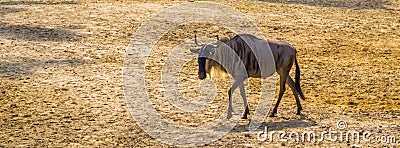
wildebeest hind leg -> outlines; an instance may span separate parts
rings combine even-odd
[[[277,111],[277,109],[284,93],[285,91],[286,80],[289,73],[289,70],[291,69],[288,70],[284,72],[278,72],[280,75],[280,89],[278,98],[273,110],[272,111],[270,115],[270,117],[275,117],[275,115]]]
[[[295,89],[295,84],[293,80],[289,75],[287,78],[287,81],[286,81],[289,86],[291,89],[295,98],[297,107],[297,113],[295,114],[300,115],[301,113],[302,108],[298,95],[299,97],[299,92],[298,94],[296,87]]]

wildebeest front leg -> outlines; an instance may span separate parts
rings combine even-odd
[[[299,96],[298,98],[299,94],[300,93],[298,93],[296,88],[295,87],[295,83],[291,77],[289,75],[287,78],[287,81],[286,81],[289,86],[291,89],[295,98],[297,106],[297,113],[295,114],[300,115],[301,113],[302,107],[300,101]]]
[[[245,110],[242,116],[242,119],[247,119],[247,115],[251,114],[249,112],[248,102],[247,101],[246,94],[244,86],[243,81],[242,81],[239,86],[240,90],[241,96],[243,100]]]
[[[233,109],[232,108],[232,102],[231,97],[232,99],[232,94],[234,91],[243,81],[242,79],[237,79],[239,80],[235,80],[234,84],[231,87],[228,92],[228,97],[229,95],[228,102],[229,100],[228,107],[227,117],[229,120],[232,116]]]
[[[285,91],[286,80],[289,74],[289,72],[290,68],[289,70],[282,72],[278,72],[280,75],[280,89],[278,98],[273,110],[270,115],[270,117],[275,117],[275,115],[277,111],[277,109],[284,93]]]

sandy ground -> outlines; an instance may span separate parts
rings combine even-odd
[[[133,34],[150,16],[164,9],[188,1],[153,1],[147,2],[115,1],[11,1],[0,1],[0,147],[29,146],[48,146],[52,147],[79,146],[162,147],[168,146],[145,133],[138,125],[128,111],[122,85],[122,69],[125,51]],[[269,126],[271,131],[325,131],[332,127],[337,129],[336,124],[340,119],[347,122],[349,130],[372,131],[375,136],[396,136],[400,142],[399,78],[400,64],[400,3],[396,1],[338,0],[311,1],[301,0],[287,1],[275,0],[234,2],[224,1],[218,2],[234,8],[250,17],[269,40],[284,40],[296,47],[302,75],[302,88],[307,98],[302,103],[304,110],[301,116],[295,115],[296,107],[292,94],[286,91],[276,118],[267,118],[262,126]],[[174,108],[168,103],[159,88],[163,56],[182,41],[193,38],[194,30],[200,36],[213,37],[217,34],[224,36],[233,36],[229,30],[210,24],[198,23],[181,26],[169,32],[161,38],[149,59],[146,69],[146,81],[151,99],[161,115],[172,123],[188,126],[196,126],[208,123],[225,111],[227,97],[225,93],[229,88],[230,81],[214,79],[217,84],[217,98],[213,103],[213,107],[198,113],[185,113]],[[305,142],[295,143],[274,141],[261,142],[257,140],[257,133],[245,131],[248,120],[240,120],[238,125],[228,135],[205,146],[255,147],[278,147],[283,146],[296,147],[333,146],[338,147],[355,146],[395,146],[399,147],[399,143],[392,144],[382,143],[323,142],[319,143]],[[194,59],[182,68],[180,81],[184,89],[184,96],[192,98],[198,95],[197,63]],[[249,94],[250,108],[259,101],[256,92],[259,88],[258,80],[250,79],[253,94]]]

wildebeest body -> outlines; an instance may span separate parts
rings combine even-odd
[[[236,79],[234,83],[228,92],[229,97],[228,118],[232,117],[231,93],[239,86],[244,103],[245,111],[242,118],[246,118],[249,113],[243,82],[247,77],[262,78],[272,75],[275,71],[271,72],[267,70],[275,69],[280,76],[280,87],[279,96],[274,108],[270,116],[274,116],[277,111],[278,106],[285,90],[285,84],[287,83],[291,88],[296,100],[297,108],[298,106],[297,114],[299,114],[302,109],[298,96],[299,94],[302,99],[305,98],[301,90],[299,80],[300,82],[300,72],[296,56],[296,49],[284,42],[278,41],[268,41],[260,39],[248,34],[239,34],[230,40],[225,42],[226,46],[221,45],[222,43],[215,45],[209,44],[205,45],[201,45],[200,53],[204,52],[208,53],[212,53],[213,56],[221,59],[218,64],[216,61],[209,59],[205,60],[199,56],[199,78],[204,80],[206,71],[210,71],[211,67],[219,67],[220,69],[228,69],[229,73]],[[295,76],[296,82],[293,81],[289,75],[289,71],[294,63],[296,66],[296,74]],[[243,64],[248,76],[244,76],[239,72],[235,71],[239,64]],[[228,47],[235,52],[240,59],[240,60],[232,58],[230,54],[226,54],[226,48]],[[260,56],[260,53],[265,53],[263,52],[272,54],[273,59],[269,56]],[[257,56],[253,53],[257,51]],[[197,45],[197,40],[195,38],[196,43]],[[224,65],[224,68],[220,65]],[[263,67],[261,70],[260,66]]]
[[[228,46],[238,55],[246,68],[248,77],[252,77],[259,78],[261,77],[261,72],[258,60],[250,47],[247,43],[242,37],[249,37],[254,39],[251,41],[258,42],[253,46],[267,46],[264,44],[268,44],[270,48],[276,49],[278,50],[271,50],[274,58],[275,64],[275,68],[277,71],[288,58],[295,57],[296,50],[288,44],[284,42],[276,41],[266,41],[247,34],[243,34],[239,35],[236,35],[234,38],[224,43]],[[213,66],[221,66],[217,62],[210,60],[207,69],[208,70]],[[259,49],[262,50],[270,50],[266,47]],[[262,60],[264,59],[259,59]],[[235,61],[230,61],[233,62]]]

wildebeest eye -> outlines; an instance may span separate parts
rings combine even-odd
[[[212,56],[215,52],[216,48],[212,48],[210,52],[210,53]]]

